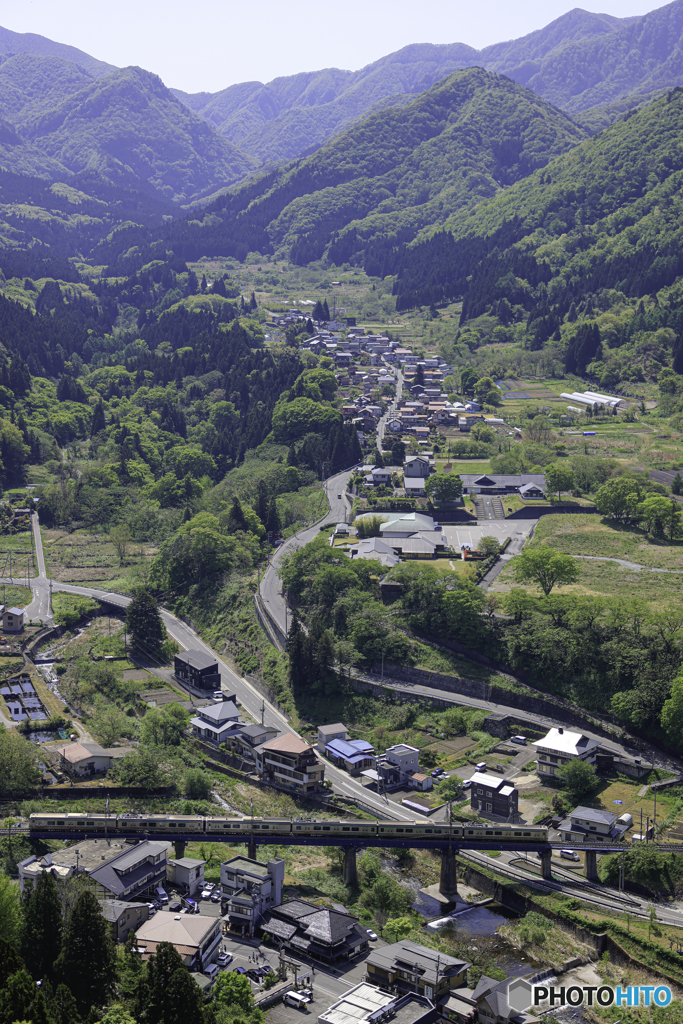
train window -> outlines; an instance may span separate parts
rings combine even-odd
[[[425,834],[432,834],[433,829],[426,828],[428,829],[424,829]]]
[[[474,831],[475,830],[470,829],[468,830],[466,830],[466,834],[471,836],[475,834]]]
[[[156,827],[158,823],[159,822],[153,821],[151,821],[147,823],[148,825],[148,827]]]
[[[330,826],[323,826],[322,829],[324,831],[328,831],[329,833],[330,829],[331,831]]]
[[[316,825],[315,827],[314,825],[314,829],[315,831],[319,831],[321,830],[321,826]]]
[[[408,833],[412,834],[414,831],[414,829],[412,828],[407,828],[406,827],[405,832]]]
[[[502,831],[495,831],[494,835],[495,834],[497,836],[502,836]]]
[[[397,828],[396,831],[398,833],[403,833],[404,831],[404,829],[402,828]]]
[[[344,831],[348,832],[350,829],[351,828],[347,826],[343,826],[342,829],[342,831]]]
[[[86,825],[86,821],[84,820],[79,820],[79,821],[75,823],[79,826],[84,826]]]
[[[524,837],[530,837],[531,833],[529,832],[525,832],[523,833]]]
[[[491,830],[485,830],[485,834],[486,836],[490,836],[494,834],[495,833]]]
[[[351,830],[357,832],[359,831],[359,828],[357,827],[352,827]]]

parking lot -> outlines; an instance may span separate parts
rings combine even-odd
[[[458,551],[463,544],[468,545],[470,549],[476,550],[482,537],[487,536],[495,536],[501,545],[508,537],[521,539],[527,537],[532,529],[536,524],[536,520],[494,520],[475,525],[463,524],[443,525],[442,532],[447,539],[448,545]]]

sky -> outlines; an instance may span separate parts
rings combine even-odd
[[[468,0],[342,0],[336,4],[319,0],[203,0],[198,5],[184,0],[115,0],[107,4],[83,0],[22,0],[0,11],[0,26],[16,32],[32,32],[78,48],[103,61],[119,66],[138,65],[159,75],[167,86],[194,92],[214,92],[240,81],[269,81],[277,77],[334,66],[354,71],[408,44],[419,42],[442,43],[464,42],[478,49],[492,43],[516,38],[543,27],[578,4],[559,0]],[[582,8],[621,17],[640,15],[664,5],[661,0],[588,0]]]

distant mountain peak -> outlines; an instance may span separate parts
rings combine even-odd
[[[69,45],[56,42],[43,36],[32,33],[19,33],[0,27],[0,54],[11,56],[23,53],[39,56],[57,57],[83,68],[91,77],[96,78],[107,74],[116,69],[114,65],[98,60],[78,48]]]

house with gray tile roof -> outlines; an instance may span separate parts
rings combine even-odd
[[[88,872],[97,884],[99,890],[108,896],[129,901],[153,890],[157,885],[162,885],[166,878],[167,866],[167,853],[170,843],[144,841],[107,860],[99,867]]]
[[[306,901],[294,899],[287,901],[264,916],[261,926],[264,933],[283,943],[294,954],[304,954],[316,959],[331,963],[349,960],[368,949],[368,937],[366,929],[360,925],[357,919],[346,913],[332,909],[319,907]]]

